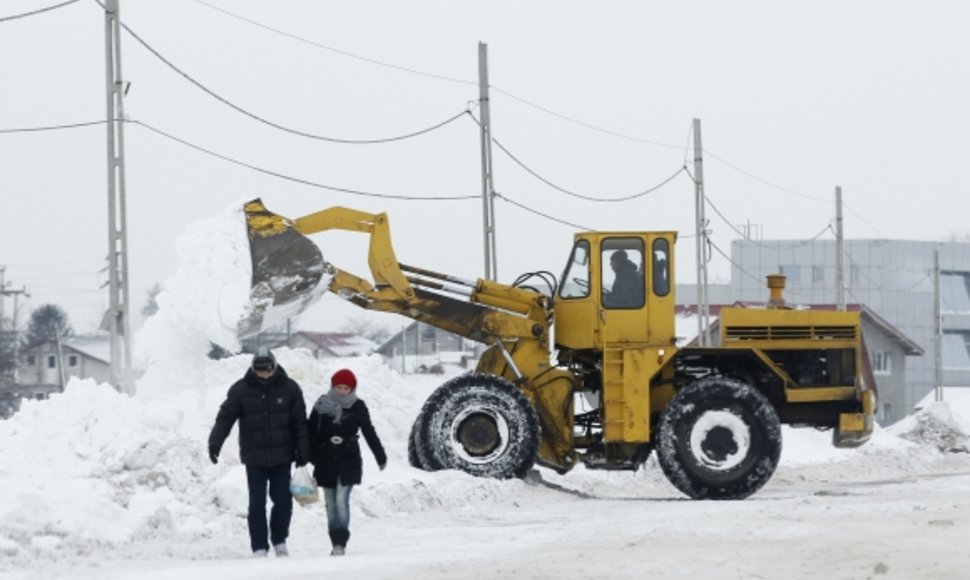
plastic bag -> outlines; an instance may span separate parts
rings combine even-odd
[[[318,485],[305,465],[296,469],[291,478],[290,491],[295,500],[302,506],[306,506],[318,502],[320,498]]]

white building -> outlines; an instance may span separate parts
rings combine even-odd
[[[390,365],[405,372],[434,372],[444,364],[456,365],[465,368],[472,368],[483,350],[483,345],[454,334],[421,322],[414,322],[393,336],[378,348],[376,352],[388,359]]]
[[[110,352],[110,337],[104,333],[67,337],[59,341],[46,341],[22,350],[17,373],[16,390],[23,396],[44,398],[51,393],[61,391],[71,377],[95,379],[98,383],[110,383],[111,375]]]
[[[907,364],[901,409],[892,409],[894,415],[912,413],[915,407],[935,386],[935,308],[933,275],[934,253],[939,252],[941,279],[940,287],[943,331],[941,354],[944,386],[970,385],[970,243],[934,241],[877,240],[845,240],[844,245],[844,279],[847,302],[863,304],[898,329],[925,351],[925,356],[911,358]],[[836,302],[836,240],[793,241],[789,240],[734,240],[731,247],[732,271],[731,280],[732,300],[763,300],[765,275],[780,273],[787,277],[786,297],[791,304],[832,304]],[[874,369],[890,367],[902,361],[879,359],[879,350],[870,348],[870,356]]]

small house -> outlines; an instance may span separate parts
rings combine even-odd
[[[110,338],[107,334],[97,333],[67,337],[60,340],[49,340],[21,349],[16,379],[16,389],[21,396],[35,398],[46,398],[51,392],[61,392],[71,377],[92,379],[99,383],[111,383]]]

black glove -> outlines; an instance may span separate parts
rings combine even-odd
[[[301,453],[297,452],[296,454],[295,461],[297,467],[304,467],[308,463],[307,459],[303,457]]]
[[[209,457],[211,461],[214,465],[218,463],[218,456],[219,452],[218,450],[214,448],[210,448],[209,451]]]

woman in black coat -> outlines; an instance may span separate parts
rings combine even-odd
[[[355,375],[349,369],[341,369],[331,377],[331,390],[319,398],[314,405],[308,420],[311,448],[311,461],[314,466],[314,478],[323,489],[328,521],[329,534],[333,547],[331,555],[343,555],[350,536],[349,527],[349,496],[353,486],[360,483],[362,478],[362,461],[357,432],[362,433],[381,470],[385,468],[387,460],[386,454],[371,421],[366,404],[358,398],[355,391],[357,383]]]

